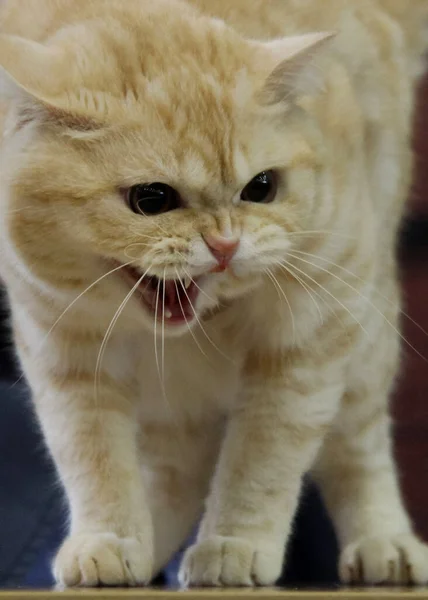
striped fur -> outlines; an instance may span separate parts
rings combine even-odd
[[[173,555],[201,516],[202,522],[197,543],[186,554],[181,573],[183,584],[270,585],[278,578],[304,474],[310,470],[319,482],[343,548],[339,571],[344,582],[428,583],[428,550],[414,534],[400,496],[392,455],[388,401],[400,362],[400,295],[396,278],[395,239],[412,173],[410,139],[415,87],[425,46],[427,0],[322,0],[289,0],[18,0],[8,0],[0,12],[0,94],[3,136],[0,151],[0,270],[9,290],[18,354],[32,389],[37,415],[70,502],[70,535],[55,560],[56,579],[64,585],[145,584]],[[151,275],[171,279],[202,276],[193,322],[178,329],[152,318],[114,265],[131,262]],[[120,189],[134,184],[161,180],[179,189],[187,208],[151,218],[134,215],[123,201]],[[278,195],[271,205],[239,202],[240,191],[257,173],[275,168],[279,175]],[[217,264],[201,236],[239,236],[240,247],[226,273],[209,273]]]

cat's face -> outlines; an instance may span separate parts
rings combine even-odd
[[[14,195],[18,204],[22,201],[38,206],[32,217],[18,218],[13,225],[17,245],[37,243],[37,255],[48,261],[56,244],[55,266],[71,277],[97,263],[105,272],[118,268],[112,275],[127,294],[137,297],[147,326],[162,320],[165,332],[177,334],[215,308],[263,286],[283,262],[297,230],[306,227],[316,194],[317,140],[304,115],[274,95],[291,90],[277,78],[284,77],[286,69],[282,65],[269,77],[277,61],[278,47],[263,48],[237,37],[218,23],[195,19],[198,34],[181,35],[161,51],[171,53],[165,58],[156,46],[144,71],[135,72],[142,51],[140,38],[126,39],[115,32],[113,41],[93,34],[86,56],[80,44],[78,74],[71,66],[69,75],[61,73],[68,104],[43,99],[43,109],[30,107],[26,98],[14,136],[27,140],[26,155],[15,175]],[[299,55],[320,42],[314,39],[300,42]],[[72,36],[59,41],[69,50],[75,42]],[[120,55],[123,63],[120,86],[117,80]],[[101,50],[105,64],[93,62]],[[44,218],[43,236],[35,231]]]

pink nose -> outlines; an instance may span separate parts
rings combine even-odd
[[[228,265],[235,255],[239,246],[239,240],[235,239],[230,239],[219,236],[207,235],[203,237],[209,249],[218,262],[221,269],[226,269]]]

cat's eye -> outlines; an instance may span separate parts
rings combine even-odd
[[[251,181],[243,190],[241,194],[241,200],[248,202],[259,203],[270,203],[275,199],[278,188],[278,180],[275,172],[271,170],[260,173],[254,178]]]
[[[175,209],[180,206],[180,198],[178,192],[168,185],[161,183],[153,183],[149,184],[142,184],[131,187],[126,193],[128,205],[136,214],[147,215],[159,215]]]

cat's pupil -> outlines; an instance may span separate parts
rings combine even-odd
[[[179,197],[177,192],[171,187],[162,183],[153,183],[151,184],[142,184],[134,186],[128,191],[128,200],[130,208],[137,214],[154,215],[164,213],[177,208],[179,204]]]
[[[256,203],[268,203],[273,201],[276,195],[277,189],[277,182],[275,173],[272,171],[264,171],[251,180],[251,181],[244,189],[241,194],[241,199],[244,201]]]

